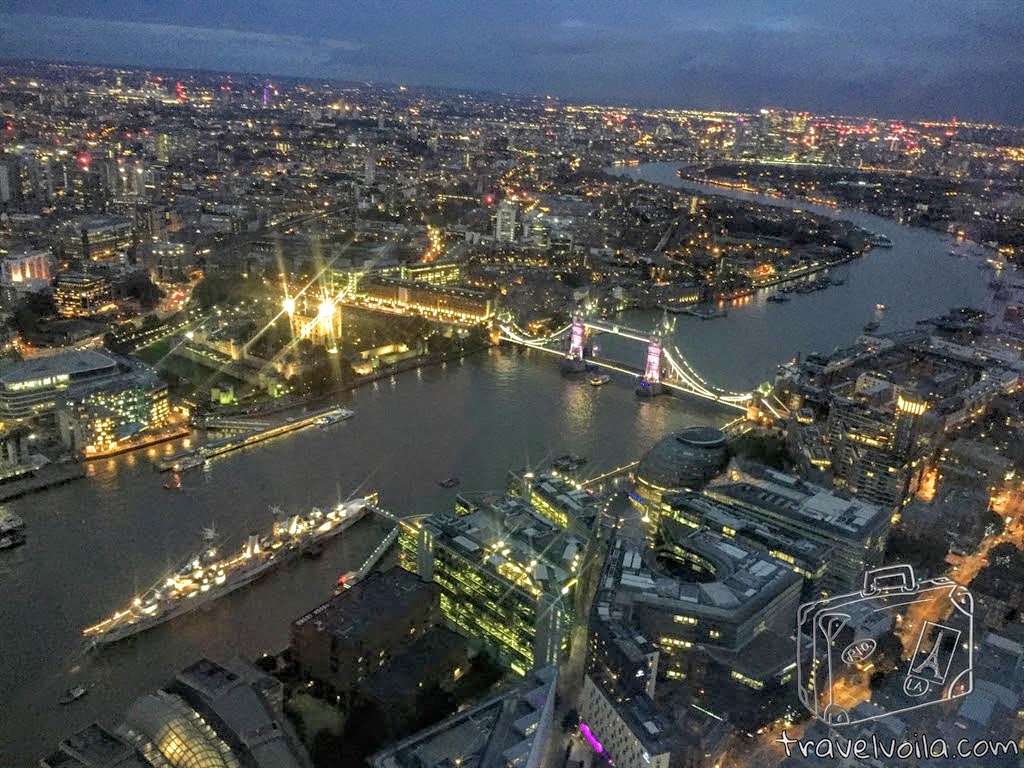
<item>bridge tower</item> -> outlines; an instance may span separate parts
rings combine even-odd
[[[663,391],[661,380],[662,339],[660,330],[656,330],[652,335],[647,348],[647,353],[644,373],[636,388],[636,393],[643,397],[655,396]]]
[[[569,345],[567,353],[561,364],[563,373],[581,373],[585,371],[586,365],[584,358],[584,350],[586,331],[586,325],[582,314],[578,312],[574,315],[571,329]]]

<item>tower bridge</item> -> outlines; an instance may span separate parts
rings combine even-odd
[[[684,393],[719,403],[745,412],[754,399],[754,394],[730,392],[708,383],[693,367],[676,347],[667,345],[668,334],[662,325],[650,332],[591,318],[578,311],[571,323],[556,331],[543,336],[532,335],[520,328],[508,317],[498,319],[499,336],[503,340],[548,353],[562,358],[563,370],[570,373],[583,372],[588,366],[616,371],[637,377],[637,393],[642,396],[652,396],[664,391]],[[599,334],[611,334],[646,344],[646,353],[643,368],[634,368],[618,362],[587,355],[587,338]]]

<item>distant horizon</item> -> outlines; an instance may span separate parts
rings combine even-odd
[[[134,0],[5,0],[0,15],[0,51],[10,58],[78,62],[87,65],[255,74],[302,79],[374,83],[513,94],[551,95],[572,103],[744,112],[765,105],[789,105],[814,114],[876,116],[887,119],[946,120],[964,115],[981,124],[1024,125],[1024,17],[1019,0],[862,0],[854,4],[838,0],[649,0],[627,4],[605,0],[521,0],[517,4],[480,0],[468,8],[449,0],[339,3],[325,0],[220,0],[215,4],[185,3],[141,4]]]
[[[507,96],[528,99],[553,99],[562,104],[620,109],[752,115],[763,109],[779,110],[819,117],[847,119],[866,119],[915,123],[956,123],[969,126],[1015,129],[1024,128],[1024,123],[996,122],[965,115],[954,115],[927,117],[893,114],[823,112],[782,104],[768,103],[753,105],[744,108],[700,107],[682,104],[660,105],[624,101],[620,102],[585,101],[555,94],[468,87],[385,81],[372,81],[339,77],[293,75],[280,73],[179,66],[163,66],[25,57],[0,56],[0,67],[24,65],[45,65],[113,70],[117,69],[134,72],[171,73],[252,78],[272,84],[274,80],[302,84],[314,82],[388,89],[406,88],[416,90],[471,94],[481,96]]]

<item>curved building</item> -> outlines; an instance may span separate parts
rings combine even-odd
[[[125,718],[124,735],[133,740],[143,754],[152,762],[161,758],[174,768],[240,768],[240,764],[229,747],[200,716],[178,696],[161,691],[143,696],[137,700],[129,710]]]
[[[708,426],[693,426],[672,433],[658,441],[640,460],[633,477],[636,500],[641,502],[655,518],[663,496],[687,490],[699,490],[712,478],[722,472],[727,465],[729,456],[726,436],[721,430]]]

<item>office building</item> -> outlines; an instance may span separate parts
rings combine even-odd
[[[199,715],[228,747],[243,768],[304,768],[303,750],[283,717],[283,687],[281,682],[241,659],[236,659],[222,665],[207,659],[201,659],[178,673],[166,690],[177,696]]]
[[[531,669],[558,662],[567,643],[567,633],[572,622],[575,584],[586,541],[559,528],[522,499],[506,497],[492,504],[435,514],[423,521],[419,527],[404,526],[400,537],[403,567],[416,571],[423,579],[436,583],[441,589],[441,608],[446,621],[470,638],[481,641],[522,676]]]
[[[579,698],[580,731],[599,757],[619,768],[674,768],[693,763],[686,763],[687,750],[678,728],[658,710],[651,699],[644,695],[636,695],[620,700],[597,685],[590,675],[585,675],[583,690]]]
[[[428,583],[410,572],[399,568],[393,568],[385,572],[373,574],[352,588],[345,590],[293,622],[291,630],[291,649],[298,669],[302,675],[331,685],[338,691],[348,691],[381,668],[394,656],[404,651],[416,640],[441,621],[439,585]]]
[[[584,537],[588,536],[599,518],[604,507],[603,500],[574,484],[556,471],[550,470],[527,471],[509,473],[509,494],[523,498],[540,514],[563,529]]]
[[[475,705],[467,707],[440,722],[387,747],[368,758],[367,763],[374,768],[539,768],[553,728],[559,727],[554,721],[557,668],[550,666],[532,672],[523,680],[506,687]]]
[[[63,241],[64,255],[70,258],[77,258],[83,262],[106,263],[123,263],[125,254],[136,244],[135,226],[131,220],[112,216],[89,216],[78,219],[67,228]]]
[[[307,768],[310,762],[282,711],[283,693],[281,683],[245,661],[238,659],[222,665],[203,658],[179,673],[165,689],[141,696],[128,709],[121,724],[111,732],[98,724],[90,725],[62,741],[57,751],[39,762],[45,768]]]
[[[54,300],[59,314],[65,318],[86,317],[112,310],[115,306],[112,300],[112,293],[109,281],[102,276],[71,272],[63,272],[57,275],[54,285]]]
[[[166,425],[170,415],[167,386],[152,369],[137,369],[109,381],[75,387],[68,398],[57,406],[57,421],[64,444],[73,451],[88,455],[116,449],[120,443],[129,441],[148,430],[154,430]]]
[[[845,498],[836,493],[761,465],[733,460],[726,474],[712,482],[703,490],[706,496],[730,508],[737,517],[762,523],[791,537],[807,540],[831,548],[828,569],[838,584],[855,585],[861,582],[864,571],[881,563],[890,523],[890,511],[856,498]]]
[[[12,365],[0,374],[0,418],[24,418],[52,414],[58,403],[71,388],[115,379],[122,374],[122,369],[116,360],[105,354],[94,350],[77,350],[47,357],[35,358]]]

